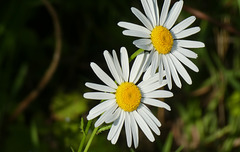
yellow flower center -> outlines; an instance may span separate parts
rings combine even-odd
[[[151,37],[152,43],[155,48],[158,52],[160,54],[166,54],[170,52],[172,48],[173,44],[173,39],[172,35],[168,29],[162,26],[157,26],[152,30],[151,35]]]
[[[141,99],[141,93],[139,89],[134,83],[128,82],[124,82],[117,88],[116,95],[116,101],[119,107],[125,111],[129,112],[133,111],[137,109],[140,103]]]

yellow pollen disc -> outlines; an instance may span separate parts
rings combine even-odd
[[[173,43],[173,39],[172,35],[168,29],[162,26],[157,26],[152,30],[151,35],[151,37],[152,43],[155,48],[158,52],[160,54],[166,54],[170,52],[172,48]]]
[[[116,95],[116,101],[119,107],[125,111],[129,112],[133,111],[137,109],[140,103],[141,99],[141,93],[139,89],[134,83],[128,82],[124,82],[117,88]]]

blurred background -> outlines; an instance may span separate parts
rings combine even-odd
[[[121,28],[116,25],[120,21],[130,21],[134,23],[141,24],[131,12],[130,7],[134,6],[142,11],[140,0],[123,0],[119,1],[107,0],[70,0],[66,1],[54,0],[12,0],[0,2],[0,148],[0,152],[62,152],[71,151],[71,147],[76,151],[81,140],[82,134],[79,128],[81,117],[85,120],[89,110],[99,102],[87,100],[82,97],[83,93],[90,90],[85,87],[84,82],[100,82],[90,68],[90,62],[95,62],[106,71],[109,72],[103,57],[103,51],[115,49],[118,54],[121,46],[127,47],[130,55],[138,49],[131,43],[135,38],[123,36]],[[169,99],[165,100],[171,107],[172,111],[168,112],[161,109],[151,108],[152,110],[162,122],[161,136],[155,136],[156,140],[153,144],[140,131],[140,146],[135,150],[127,148],[125,135],[123,130],[117,145],[113,145],[106,139],[108,131],[95,136],[89,151],[97,152],[106,151],[126,152],[131,151],[162,151],[166,152],[175,151],[217,151],[221,152],[240,151],[240,19],[240,0],[213,0],[209,1],[195,0],[185,0],[185,6],[177,22],[193,14],[198,18],[192,26],[201,26],[201,31],[197,34],[188,38],[204,42],[207,47],[200,49],[193,49],[199,56],[194,62],[199,68],[201,72],[195,73],[186,68],[193,80],[193,84],[189,86],[182,79],[183,89],[173,88],[174,97]],[[158,0],[161,9],[164,0]]]

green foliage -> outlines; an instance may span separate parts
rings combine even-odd
[[[84,92],[88,91],[84,85],[86,81],[95,82],[99,81],[90,68],[89,63],[93,61],[101,65],[102,69],[107,69],[102,53],[105,49],[110,50],[115,49],[118,55],[119,47],[126,46],[130,55],[137,49],[131,42],[135,39],[121,35],[122,29],[117,26],[117,22],[124,20],[141,24],[131,12],[130,7],[133,6],[141,9],[140,1],[123,0],[119,1],[105,0],[94,0],[82,1],[76,0],[64,1],[50,0],[58,15],[62,31],[62,50],[61,59],[57,69],[52,78],[36,99],[31,102],[22,113],[18,115],[14,121],[10,121],[10,117],[29,92],[35,89],[52,60],[55,44],[54,29],[51,17],[49,13],[41,0],[14,0],[10,1],[1,1],[0,12],[0,144],[2,152],[11,152],[15,151],[22,152],[30,151],[39,152],[55,152],[76,151],[83,137],[88,141],[93,130],[93,123],[87,123],[85,119],[89,109],[100,102],[87,100],[82,97]],[[144,141],[146,137],[140,138],[140,144],[145,144],[137,149],[127,147],[124,127],[117,144],[113,145],[107,139],[108,130],[112,125],[101,126],[96,135],[89,150],[94,152],[111,151],[119,152],[126,151],[147,151],[150,146],[152,150],[165,152],[174,151],[205,151],[234,152],[240,152],[240,42],[239,32],[240,28],[240,0],[213,0],[204,2],[200,0],[184,0],[185,5],[201,12],[193,26],[201,26],[201,32],[189,38],[205,42],[206,47],[202,49],[193,49],[198,55],[198,59],[192,60],[200,69],[199,74],[187,69],[194,83],[189,86],[182,79],[183,89],[173,88],[174,97],[165,101],[171,105],[172,112],[166,113],[160,129],[162,133],[153,144]],[[191,15],[185,7],[179,18],[178,22]],[[160,6],[163,1],[158,0]],[[132,59],[138,54],[133,54]],[[231,26],[221,26],[225,24]]]
[[[83,98],[82,95],[76,92],[68,94],[64,94],[60,92],[54,98],[50,106],[55,118],[62,120],[66,119],[66,121],[70,120],[75,119],[80,115],[85,112],[86,112],[87,108],[87,103],[86,99]]]

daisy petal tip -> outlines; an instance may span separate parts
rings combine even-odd
[[[114,146],[116,143],[116,141],[112,140],[111,141],[111,142]]]
[[[179,87],[177,88],[180,88],[181,90],[182,86],[181,84],[177,86]]]
[[[154,136],[153,138],[149,139],[151,142],[154,142],[155,140]]]
[[[121,21],[116,24],[121,27],[122,27],[122,23],[124,22]]]
[[[91,67],[96,65],[96,63],[92,62],[90,62],[90,65]]]
[[[104,56],[110,53],[106,50],[105,49],[103,53],[104,55]]]
[[[138,146],[137,144],[136,146],[134,146],[136,150]]]
[[[90,119],[91,121],[90,116],[89,114],[86,118],[89,122]]]
[[[96,124],[95,122],[94,126],[95,128],[100,126],[100,124]]]
[[[165,110],[171,111],[171,107],[169,106],[165,108],[167,109]]]
[[[186,83],[190,84],[188,85],[192,85],[192,81],[190,81]]]
[[[123,51],[126,51],[126,49],[123,45],[120,49],[121,53]]]
[[[131,143],[129,141],[127,144],[129,148],[131,147]]]
[[[83,96],[86,100],[87,98],[87,93],[84,93]]]

